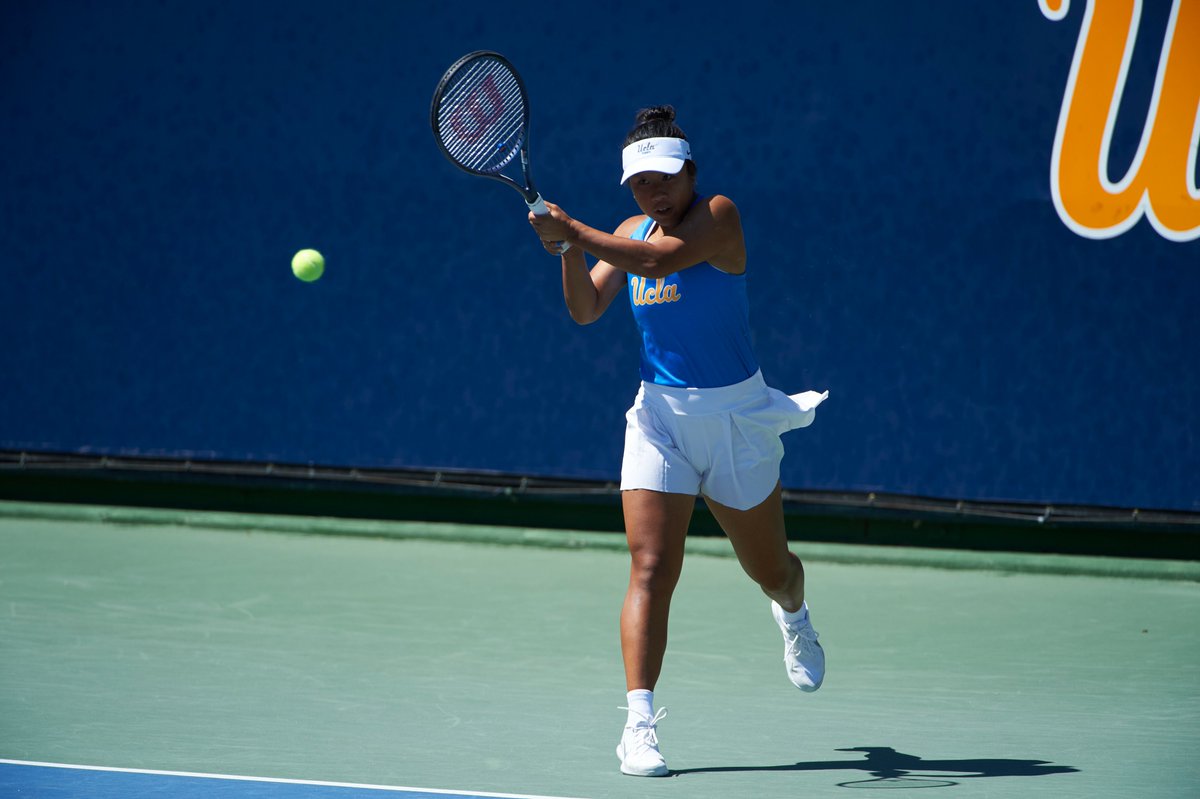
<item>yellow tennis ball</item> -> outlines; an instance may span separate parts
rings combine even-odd
[[[320,278],[323,274],[325,266],[325,261],[321,253],[313,249],[302,249],[293,256],[291,264],[294,275],[301,280],[307,282],[313,282]]]

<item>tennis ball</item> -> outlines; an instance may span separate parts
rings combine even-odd
[[[325,266],[325,261],[321,253],[313,249],[302,249],[293,256],[291,264],[294,275],[301,280],[307,282],[313,282],[320,278],[323,274]]]

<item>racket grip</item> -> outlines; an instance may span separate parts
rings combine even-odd
[[[527,206],[531,212],[537,216],[547,216],[549,212],[541,195],[539,193],[533,202],[526,202]],[[565,242],[559,242],[558,254],[564,253],[570,248],[570,244]]]

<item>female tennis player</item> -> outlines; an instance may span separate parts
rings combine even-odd
[[[548,202],[549,215],[528,217],[547,250],[558,255],[561,241],[572,245],[561,255],[564,299],[572,320],[585,325],[598,319],[626,287],[641,336],[641,387],[628,413],[621,481],[622,501],[631,560],[630,580],[619,622],[627,685],[628,717],[617,752],[623,774],[664,777],[669,772],[658,746],[657,725],[667,712],[654,710],[653,697],[667,643],[669,605],[682,568],[685,538],[697,495],[701,495],[729,538],[744,570],[772,601],[772,613],[784,636],[787,676],[803,691],[816,691],[824,678],[824,653],[807,614],[802,563],[787,547],[779,477],[783,432],[810,424],[825,393],[807,392],[790,397],[766,385],[751,346],[746,285],[746,249],[737,207],[724,195],[701,196],[696,193],[696,166],[687,137],[675,123],[674,108],[665,106],[641,110],[622,150],[622,184],[628,183],[640,213],[624,221],[612,235],[588,226]],[[598,259],[589,271],[584,253]]]

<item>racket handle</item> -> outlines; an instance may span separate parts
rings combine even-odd
[[[547,216],[549,212],[541,195],[539,193],[533,202],[526,202],[527,206],[531,212],[537,216]],[[570,248],[570,244],[565,242],[558,242],[559,246],[558,253],[560,254],[564,253]]]

